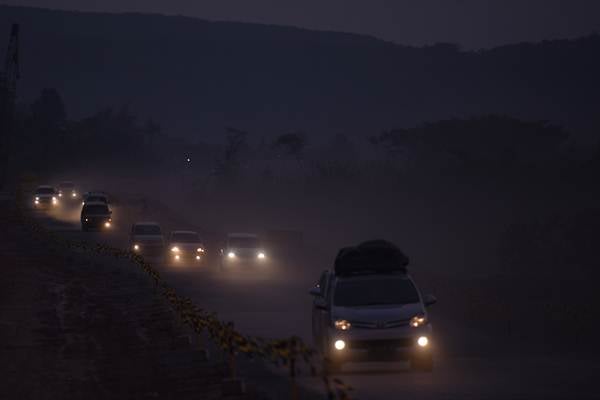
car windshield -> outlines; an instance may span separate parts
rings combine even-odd
[[[260,241],[255,237],[232,237],[228,239],[229,247],[234,248],[256,248],[260,247]]]
[[[183,232],[181,233],[176,233],[172,234],[171,240],[174,242],[185,243],[196,243],[200,240],[198,234],[190,232]]]
[[[108,214],[109,212],[108,207],[105,205],[97,205],[93,204],[95,205],[86,205],[84,208],[84,213],[91,214]]]
[[[161,231],[160,226],[156,225],[136,225],[134,229],[134,233],[138,235],[160,235]]]
[[[386,276],[383,276],[371,279],[364,279],[360,278],[356,279],[340,280],[335,287],[334,302],[335,306],[352,307],[378,305],[398,305],[415,303],[419,303],[419,298],[418,293],[412,282],[408,279]]]
[[[56,191],[52,188],[39,188],[36,190],[36,194],[43,195],[54,194],[55,192]]]

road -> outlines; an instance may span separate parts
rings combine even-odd
[[[558,354],[520,351],[498,344],[498,338],[488,336],[476,331],[461,329],[460,324],[445,317],[433,307],[432,318],[436,331],[436,366],[433,373],[412,373],[404,363],[385,364],[381,363],[346,365],[339,377],[355,388],[354,397],[365,400],[401,398],[423,399],[599,399],[600,395],[595,379],[600,373],[600,368],[593,357]],[[311,343],[310,324],[311,300],[307,293],[323,267],[322,260],[328,253],[327,249],[303,248],[302,255],[291,262],[276,261],[257,271],[219,271],[213,259],[208,265],[184,267],[165,264],[157,261],[155,265],[167,282],[182,294],[190,297],[202,308],[218,312],[220,319],[233,321],[237,329],[247,334],[275,338],[296,335]],[[77,206],[69,211],[36,214],[48,228],[70,239],[98,241],[121,247],[127,247],[127,232],[131,222],[140,218],[139,206],[125,202],[113,207],[114,228],[110,232],[94,233],[82,233],[79,227]],[[164,230],[194,227],[189,223],[182,225],[183,218],[172,210],[151,217],[163,225]],[[301,385],[322,392],[320,380],[313,378],[300,378]],[[209,249],[215,251],[216,241],[211,240]]]

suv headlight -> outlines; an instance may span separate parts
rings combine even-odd
[[[334,323],[335,328],[338,330],[346,331],[350,329],[351,328],[351,324],[349,321],[345,320],[336,320]]]
[[[410,322],[411,327],[418,327],[426,325],[428,321],[426,316],[422,314],[419,314],[410,319],[412,320]]]

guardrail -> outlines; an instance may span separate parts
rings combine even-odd
[[[259,337],[246,336],[234,329],[233,323],[220,321],[216,313],[207,311],[195,305],[190,298],[181,296],[162,279],[158,271],[140,255],[130,251],[100,243],[91,243],[69,240],[45,228],[23,208],[24,200],[20,189],[16,197],[18,214],[22,222],[32,233],[56,245],[68,250],[79,250],[85,252],[112,256],[118,259],[124,259],[138,266],[153,280],[156,290],[167,300],[183,323],[199,336],[206,333],[216,346],[229,356],[230,373],[235,377],[235,357],[240,354],[265,360],[288,369],[291,387],[291,398],[295,400],[297,396],[297,385],[296,378],[299,372],[298,362],[304,362],[308,367],[311,376],[317,377],[318,364],[324,365],[327,360],[321,357],[300,338],[295,336],[284,339],[266,339]],[[351,387],[338,378],[331,377],[326,368],[321,368],[321,376],[328,399],[350,400]]]

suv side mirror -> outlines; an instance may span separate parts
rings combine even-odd
[[[316,286],[309,291],[309,294],[316,297],[320,297],[322,296],[321,292],[320,287]]]
[[[437,302],[437,298],[433,295],[429,294],[424,296],[423,301],[425,306],[428,307],[436,303]]]

